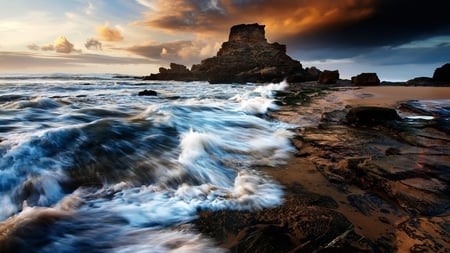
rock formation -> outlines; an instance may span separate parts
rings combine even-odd
[[[450,82],[450,63],[448,63],[434,70],[433,79],[435,82]]]
[[[193,75],[191,71],[188,70],[186,66],[179,64],[174,63],[170,63],[170,68],[168,69],[161,67],[159,69],[159,73],[157,74],[152,74],[149,76],[144,77],[144,80],[177,80],[190,81],[197,80],[197,78]]]
[[[362,73],[360,74],[352,77],[351,80],[352,84],[356,86],[376,86],[380,85],[380,81],[376,73]]]
[[[318,81],[319,83],[324,84],[335,84],[339,79],[339,71],[337,70],[332,71],[328,70],[324,70],[319,76]]]
[[[228,41],[223,43],[216,56],[202,60],[200,64],[194,64],[190,71],[177,64],[172,64],[170,69],[161,68],[160,73],[151,75],[146,79],[159,80],[180,80],[184,81],[199,80],[209,81],[211,83],[229,83],[236,82],[240,83],[253,82],[278,82],[287,79],[292,82],[297,82],[309,80],[317,80],[311,73],[303,69],[300,62],[289,57],[286,53],[286,46],[278,43],[268,43],[265,36],[265,25],[261,25],[256,24],[242,24],[231,27]]]

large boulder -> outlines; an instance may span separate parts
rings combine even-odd
[[[318,81],[319,83],[324,84],[335,84],[339,78],[339,74],[338,70],[332,70],[334,71],[328,70],[324,70],[319,76]]]
[[[384,122],[392,121],[401,120],[400,116],[397,113],[395,109],[382,107],[370,106],[361,106],[353,108],[347,113],[346,117],[347,123],[357,125],[371,126],[386,123]]]
[[[435,69],[433,76],[433,80],[437,82],[450,82],[450,63],[447,63],[440,67]]]
[[[351,80],[352,84],[353,84],[356,86],[376,86],[380,85],[380,81],[376,73],[362,73],[360,74],[352,77]]]

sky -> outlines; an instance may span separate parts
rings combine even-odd
[[[5,0],[0,0],[0,73],[111,73],[135,75],[146,75],[157,72],[160,66],[168,66],[170,62],[180,63],[190,67],[204,59],[215,55],[223,42],[227,40],[230,27],[237,24],[256,23],[265,25],[267,41],[287,44],[287,54],[302,63],[303,67],[316,67],[322,70],[339,70],[341,78],[349,78],[363,72],[376,72],[383,81],[402,81],[421,76],[432,77],[434,69],[450,61],[450,1],[443,0],[210,0]]]

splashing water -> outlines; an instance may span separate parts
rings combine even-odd
[[[284,163],[291,153],[289,125],[262,117],[269,110],[276,110],[272,91],[284,89],[287,83],[263,85],[212,85],[201,82],[146,82],[109,76],[83,76],[57,75],[53,76],[0,76],[0,206],[0,251],[39,252],[221,252],[210,240],[190,229],[179,230],[180,224],[187,224],[195,218],[199,210],[256,210],[281,204],[283,193],[281,186],[257,170],[257,166],[276,166]],[[137,97],[138,91],[149,88],[158,92],[156,97]]]

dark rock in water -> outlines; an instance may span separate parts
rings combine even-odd
[[[384,123],[390,121],[401,120],[400,116],[397,113],[395,109],[381,107],[369,106],[363,106],[359,107],[353,108],[347,113],[346,117],[347,123],[351,124],[360,125],[371,126]]]
[[[147,89],[143,91],[141,91],[137,94],[140,96],[157,96],[157,92],[152,90],[147,90]]]
[[[316,79],[311,79],[315,73],[309,72],[303,69],[300,62],[289,57],[286,53],[286,46],[278,43],[268,43],[265,36],[265,25],[261,25],[256,24],[242,24],[231,27],[228,41],[223,43],[216,56],[202,60],[200,64],[194,64],[190,71],[185,68],[171,65],[171,69],[160,69],[160,73],[151,75],[146,79],[159,80],[177,80],[186,81],[197,80],[208,81],[211,83],[231,83],[235,82],[239,83],[254,82],[279,82],[285,79],[291,82],[298,82],[308,80],[318,80]]]
[[[339,78],[339,71],[337,70],[332,71],[328,70],[324,70],[320,75],[318,79],[318,82],[322,84],[335,84]]]
[[[360,74],[352,77],[351,80],[353,85],[360,86],[376,86],[380,85],[380,81],[376,73],[362,73]]]
[[[433,76],[433,80],[439,82],[450,82],[450,63],[448,63],[436,69],[435,70]]]

